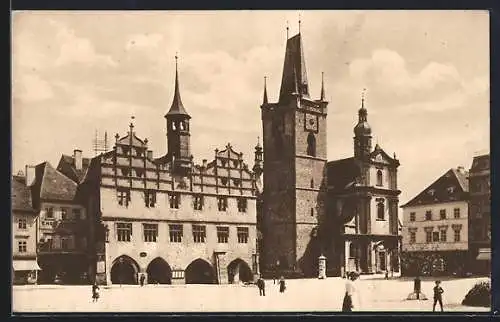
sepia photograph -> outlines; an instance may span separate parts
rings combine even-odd
[[[382,10],[48,11],[12,11],[11,22],[11,218],[12,252],[11,256],[12,314],[34,313],[89,312],[111,313],[320,312],[343,314],[362,312],[433,312],[438,315],[454,312],[491,312],[490,73],[490,18],[487,10]]]

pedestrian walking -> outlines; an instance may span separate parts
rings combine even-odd
[[[441,311],[442,312],[443,312],[443,308],[442,295],[444,292],[443,288],[440,286],[441,282],[442,281],[437,280],[435,283],[435,287],[433,288],[434,294],[433,309],[433,313],[435,310],[436,304],[439,303]]]
[[[342,309],[343,312],[350,312],[354,310],[360,310],[360,304],[357,283],[359,277],[359,273],[355,272],[351,272],[346,274],[347,278],[345,288],[345,292]]]
[[[286,284],[285,280],[283,276],[282,275],[279,281],[279,291],[280,293],[284,293],[286,289]]]
[[[145,279],[145,275],[143,274],[141,274],[140,279],[140,285],[141,287],[144,286]]]
[[[388,280],[389,278],[389,273],[387,269],[385,272],[385,279]]]
[[[260,275],[257,281],[257,285],[259,290],[259,295],[261,296],[265,296],[265,283],[264,278],[263,280],[261,276]]]
[[[96,280],[93,284],[92,287],[92,300],[93,302],[97,302],[99,298],[99,287]]]

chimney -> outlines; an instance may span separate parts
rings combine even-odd
[[[26,165],[25,168],[25,174],[26,182],[26,186],[31,186],[34,184],[35,180],[35,166],[30,165]]]
[[[153,152],[152,150],[148,150],[147,153],[147,158],[151,160],[153,159]]]
[[[203,159],[202,161],[202,165],[205,170],[207,167],[207,159]]]
[[[457,171],[463,174],[464,172],[464,167],[462,166],[458,166],[457,169]]]
[[[75,149],[74,152],[74,162],[76,170],[82,170],[82,151],[78,149]]]

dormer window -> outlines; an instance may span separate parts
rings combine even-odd
[[[449,194],[451,194],[455,192],[455,187],[453,186],[449,187],[448,186],[447,190]]]
[[[435,192],[435,190],[434,189],[430,189],[426,192],[431,196],[434,196]]]

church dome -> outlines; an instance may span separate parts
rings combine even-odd
[[[371,128],[367,121],[367,112],[366,108],[362,107],[358,112],[359,117],[359,121],[357,125],[354,128],[354,132],[356,136],[371,135]]]

